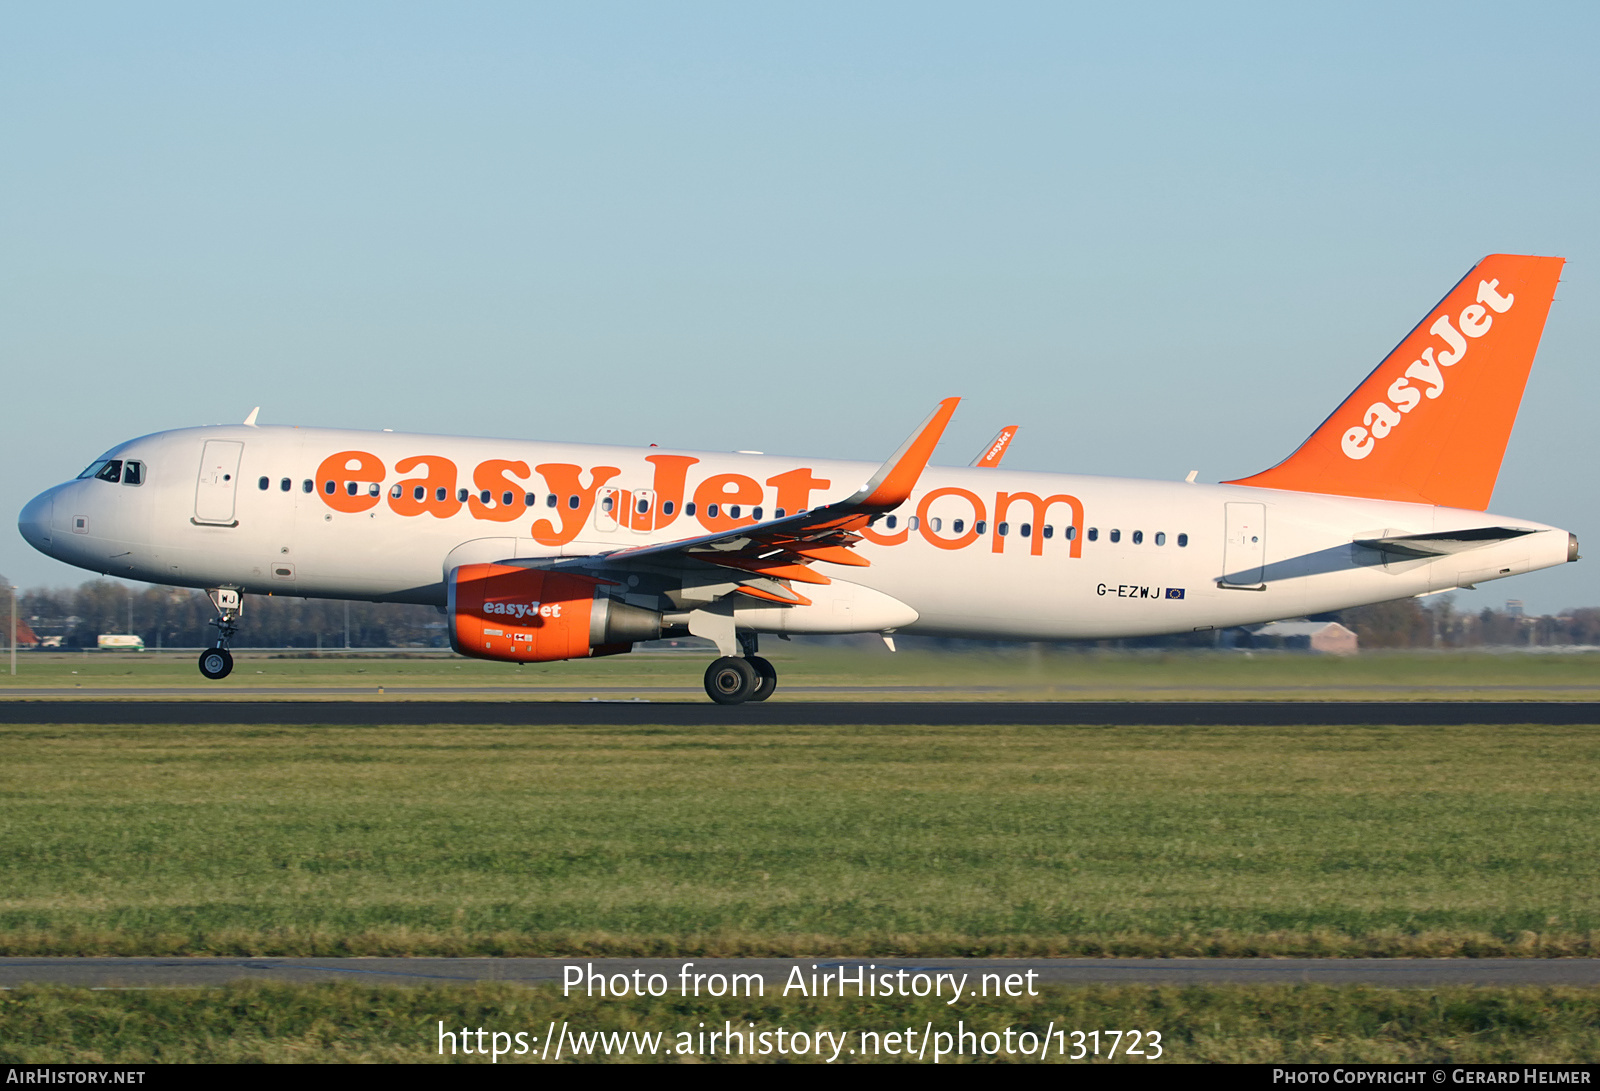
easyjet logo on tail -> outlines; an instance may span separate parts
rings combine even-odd
[[[1269,470],[1227,484],[1436,505],[1482,511],[1487,508],[1565,260],[1529,255],[1494,254],[1482,260],[1445,295],[1291,456]]]
[[[1477,339],[1488,333],[1496,315],[1506,313],[1515,302],[1515,296],[1499,294],[1499,279],[1479,281],[1475,302],[1461,311],[1454,326],[1448,314],[1439,315],[1428,331],[1445,343],[1445,348],[1426,347],[1400,378],[1391,383],[1386,392],[1388,401],[1375,401],[1365,411],[1362,424],[1346,429],[1340,447],[1347,458],[1358,460],[1366,458],[1423,400],[1440,398],[1446,388],[1444,369],[1454,366],[1466,356],[1469,348],[1468,338]],[[1417,381],[1421,386],[1410,386],[1411,380]]]

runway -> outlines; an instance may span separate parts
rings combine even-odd
[[[797,966],[808,983],[813,971],[853,980],[856,971],[968,975],[975,989],[987,973],[1024,987],[1031,971],[1037,986],[1131,985],[1306,984],[1400,988],[1458,986],[1600,986],[1600,959],[942,959],[886,958],[745,959],[613,958],[579,959],[481,958],[0,958],[0,989],[36,984],[98,988],[216,987],[243,981],[299,983],[337,981],[412,987],[491,982],[538,986],[562,985],[567,967],[605,977],[660,974],[675,995],[687,975],[760,975],[766,996],[779,996]]]
[[[1519,701],[1345,702],[1246,701],[1050,702],[1010,701],[782,701],[721,707],[705,700],[654,701],[639,699],[571,701],[419,701],[375,697],[364,700],[73,700],[13,699],[0,701],[0,724],[218,725],[251,724],[355,726],[455,724],[470,725],[680,726],[786,726],[852,724],[867,726],[954,725],[1097,726],[1251,726],[1268,727],[1344,725],[1451,726],[1467,724],[1600,725],[1600,702]]]

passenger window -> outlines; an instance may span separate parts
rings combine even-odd
[[[258,486],[261,491],[268,491],[270,487],[270,478],[263,476],[258,479]]]
[[[1020,526],[1019,531],[1020,535],[1024,537],[1031,537],[1031,533],[1032,529],[1030,524],[1025,523]]]
[[[939,517],[932,517],[930,521],[931,530],[937,533],[942,530],[942,519]]]
[[[308,494],[312,493],[314,490],[314,485],[313,481],[309,479],[305,479],[302,483],[302,492]]]
[[[115,483],[120,482],[122,465],[121,460],[108,460],[95,476],[99,480]]]
[[[401,499],[403,495],[403,486],[397,483],[390,491],[390,497],[393,499]]]
[[[696,513],[696,505],[692,500],[684,506],[684,513],[686,517],[693,517]]]
[[[479,499],[482,504],[487,505],[491,503],[491,492],[488,490],[482,490]]]
[[[505,491],[502,495],[501,501],[503,506],[508,508],[514,505],[515,495],[512,491]]]
[[[662,503],[662,513],[667,516],[671,516],[675,509],[675,503],[669,500]]]
[[[780,508],[775,510],[774,515],[775,519],[782,519],[786,517],[786,513],[784,509]]]
[[[1098,540],[1098,529],[1093,527],[1087,529],[1086,537],[1088,541],[1093,542]]]
[[[346,483],[346,491],[349,496],[356,496],[358,492],[358,482],[351,481]]]
[[[601,500],[601,510],[610,514],[614,507],[614,496],[608,495]]]
[[[527,493],[524,497],[524,506],[530,508],[536,506],[538,498],[536,493]]]
[[[369,483],[367,491],[369,496],[376,498],[379,497],[382,491],[379,483],[373,482],[375,483]]]
[[[1075,540],[1077,536],[1077,529],[1076,525],[1068,525],[1064,530],[1064,538],[1069,541]]]
[[[908,520],[908,526],[910,530],[915,531],[919,529],[919,520],[917,516],[911,516]]]
[[[885,520],[886,528],[892,530],[896,528],[897,524],[897,516],[890,514]]]
[[[1166,536],[1164,532],[1157,532],[1154,539],[1154,543],[1158,546],[1164,546],[1166,541]]]
[[[1109,540],[1113,543],[1120,543],[1121,534],[1120,529],[1112,529],[1109,533]]]
[[[1042,528],[1043,536],[1046,539],[1051,539],[1053,536],[1053,526],[1048,524]]]
[[[284,478],[280,480],[280,491],[287,493],[292,491],[292,481],[288,478]]]
[[[717,504],[709,504],[706,510],[707,512],[707,517],[714,519],[718,517],[719,507]]]
[[[963,519],[958,519],[953,521],[953,532],[957,534],[963,534],[965,523]]]
[[[1005,537],[1009,535],[1009,526],[1008,522],[1000,522],[997,527],[998,536]]]
[[[737,519],[741,517],[741,509],[740,505],[733,505],[729,507],[728,512],[730,518]]]
[[[1185,533],[1180,533],[1177,538],[1177,545],[1181,548],[1188,546],[1188,535]]]
[[[568,501],[569,510],[577,510],[580,506],[580,497],[577,495],[570,495]]]
[[[413,497],[414,501],[419,502],[423,501],[426,495],[426,491],[425,487],[420,485],[413,488]]]
[[[1135,530],[1132,534],[1132,543],[1136,545],[1143,543],[1143,534],[1142,530]]]
[[[459,488],[457,495],[457,501],[460,503],[466,503],[470,494],[466,488]]]
[[[754,520],[761,521],[763,513],[763,509],[759,506],[753,508],[751,515]]]
[[[554,494],[547,497],[546,504],[547,508],[556,508],[558,505],[558,497]]]
[[[443,502],[447,500],[448,493],[445,487],[437,487],[435,492],[436,502]]]
[[[324,492],[328,495],[333,495],[336,491],[336,483],[332,480],[327,480],[324,485]]]
[[[975,525],[975,529],[978,534],[981,535],[987,532],[987,523],[983,520],[978,520]]]

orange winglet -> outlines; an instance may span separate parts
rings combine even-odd
[[[961,399],[952,397],[944,399],[914,435],[901,446],[860,491],[845,502],[869,509],[892,510],[909,498]]]
[[[995,437],[982,455],[972,462],[971,466],[975,468],[993,468],[998,467],[1014,436],[1018,429],[1018,425],[1011,425],[1003,428]]]
[[[1499,254],[1487,257],[1470,271],[1294,454],[1273,468],[1228,484],[1421,503],[1477,510],[1486,510],[1565,259]]]

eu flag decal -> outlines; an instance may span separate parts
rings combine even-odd
[[[1165,598],[1183,600],[1185,596],[1185,588],[1180,588],[1168,587],[1165,591]]]

